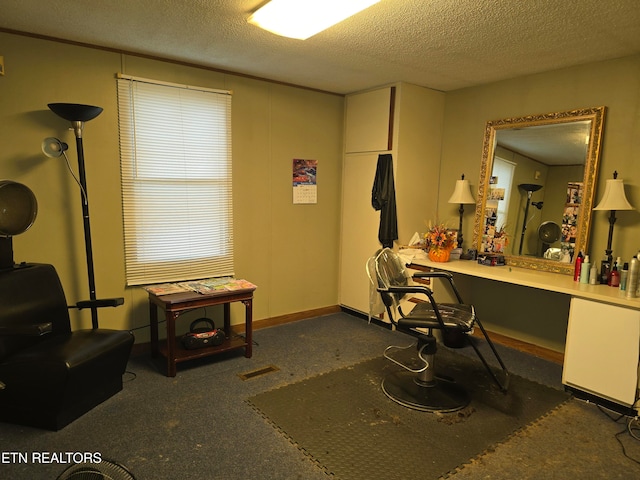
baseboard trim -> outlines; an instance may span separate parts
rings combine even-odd
[[[532,344],[494,332],[487,331],[487,333],[493,342],[543,359],[561,365],[564,363],[564,354],[550,349]],[[474,335],[479,338],[483,338],[481,331],[475,328]]]
[[[306,319],[337,313],[341,311],[340,305],[332,305],[334,306],[323,307],[315,309],[289,314],[258,320],[252,322],[253,330],[257,330],[263,328],[267,328]],[[133,344],[131,355],[136,356],[151,353],[150,342]],[[245,333],[244,323],[231,326],[236,333]]]
[[[338,305],[331,306],[283,315],[259,320],[253,322],[253,330],[271,327],[310,318],[337,313],[341,311]],[[234,329],[241,327],[240,333],[244,331],[244,324],[240,325],[234,325]]]
[[[344,306],[335,305],[289,314],[258,320],[253,322],[253,329],[256,330],[263,328],[267,328],[316,317],[342,312],[366,321],[370,320],[368,316],[356,310],[351,309]],[[493,342],[528,354],[562,365],[564,361],[564,354],[542,347],[525,342],[493,332],[487,331]],[[151,353],[150,343],[146,343],[134,344],[132,351],[133,356]],[[376,317],[372,317],[370,322],[385,329],[391,329],[391,325]],[[232,326],[237,333],[244,333],[244,323]],[[482,339],[482,334],[477,328],[473,334]]]

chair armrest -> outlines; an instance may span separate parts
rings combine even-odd
[[[41,336],[52,332],[52,322],[45,322],[45,323],[26,325],[20,325],[0,326],[0,335],[11,335],[34,336]]]
[[[439,271],[435,272],[417,272],[412,275],[412,277],[419,278],[443,278],[452,279],[453,276],[450,272],[446,272]]]
[[[114,307],[124,304],[124,300],[123,296],[118,298],[101,299],[91,300],[86,300],[77,302],[75,306],[71,306],[68,308],[76,308],[80,310],[85,308],[89,308]]]
[[[378,288],[378,291],[382,291],[390,293],[399,293],[403,294],[405,293],[422,294],[426,294],[431,298],[433,294],[432,290],[426,286],[420,285],[411,285],[409,286],[391,286],[387,288]]]
[[[462,298],[454,282],[453,276],[454,275],[450,272],[435,271],[437,272],[417,272],[411,276],[414,278],[445,278],[448,282],[459,303],[464,303]]]

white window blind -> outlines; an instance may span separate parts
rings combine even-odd
[[[134,285],[179,281],[234,274],[233,261],[231,139],[231,94],[227,92],[158,82],[118,75],[118,97],[121,167],[127,285]]]

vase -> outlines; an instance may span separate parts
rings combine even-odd
[[[428,256],[431,261],[438,262],[448,262],[450,257],[451,249],[443,248],[430,248],[428,252]]]

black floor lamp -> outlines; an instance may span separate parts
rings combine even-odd
[[[82,134],[85,122],[94,119],[104,110],[100,107],[79,104],[61,103],[52,103],[47,106],[57,115],[71,122],[76,139],[78,162],[78,178],[76,178],[81,190],[82,209],[84,224],[84,233],[87,267],[90,299],[89,307],[91,311],[92,325],[94,329],[98,328],[97,304],[90,225],[89,208],[86,181]],[[64,154],[69,145],[54,138],[47,138],[42,145],[43,152],[50,157],[58,157]]]
[[[519,255],[522,255],[522,253],[525,236],[528,220],[527,220],[529,208],[531,204],[532,193],[541,189],[543,185],[531,184],[520,184],[518,187],[527,192],[527,201],[524,216],[523,224],[521,234],[521,239],[519,249]],[[540,209],[542,206],[542,202],[533,202],[539,204],[534,206]]]

